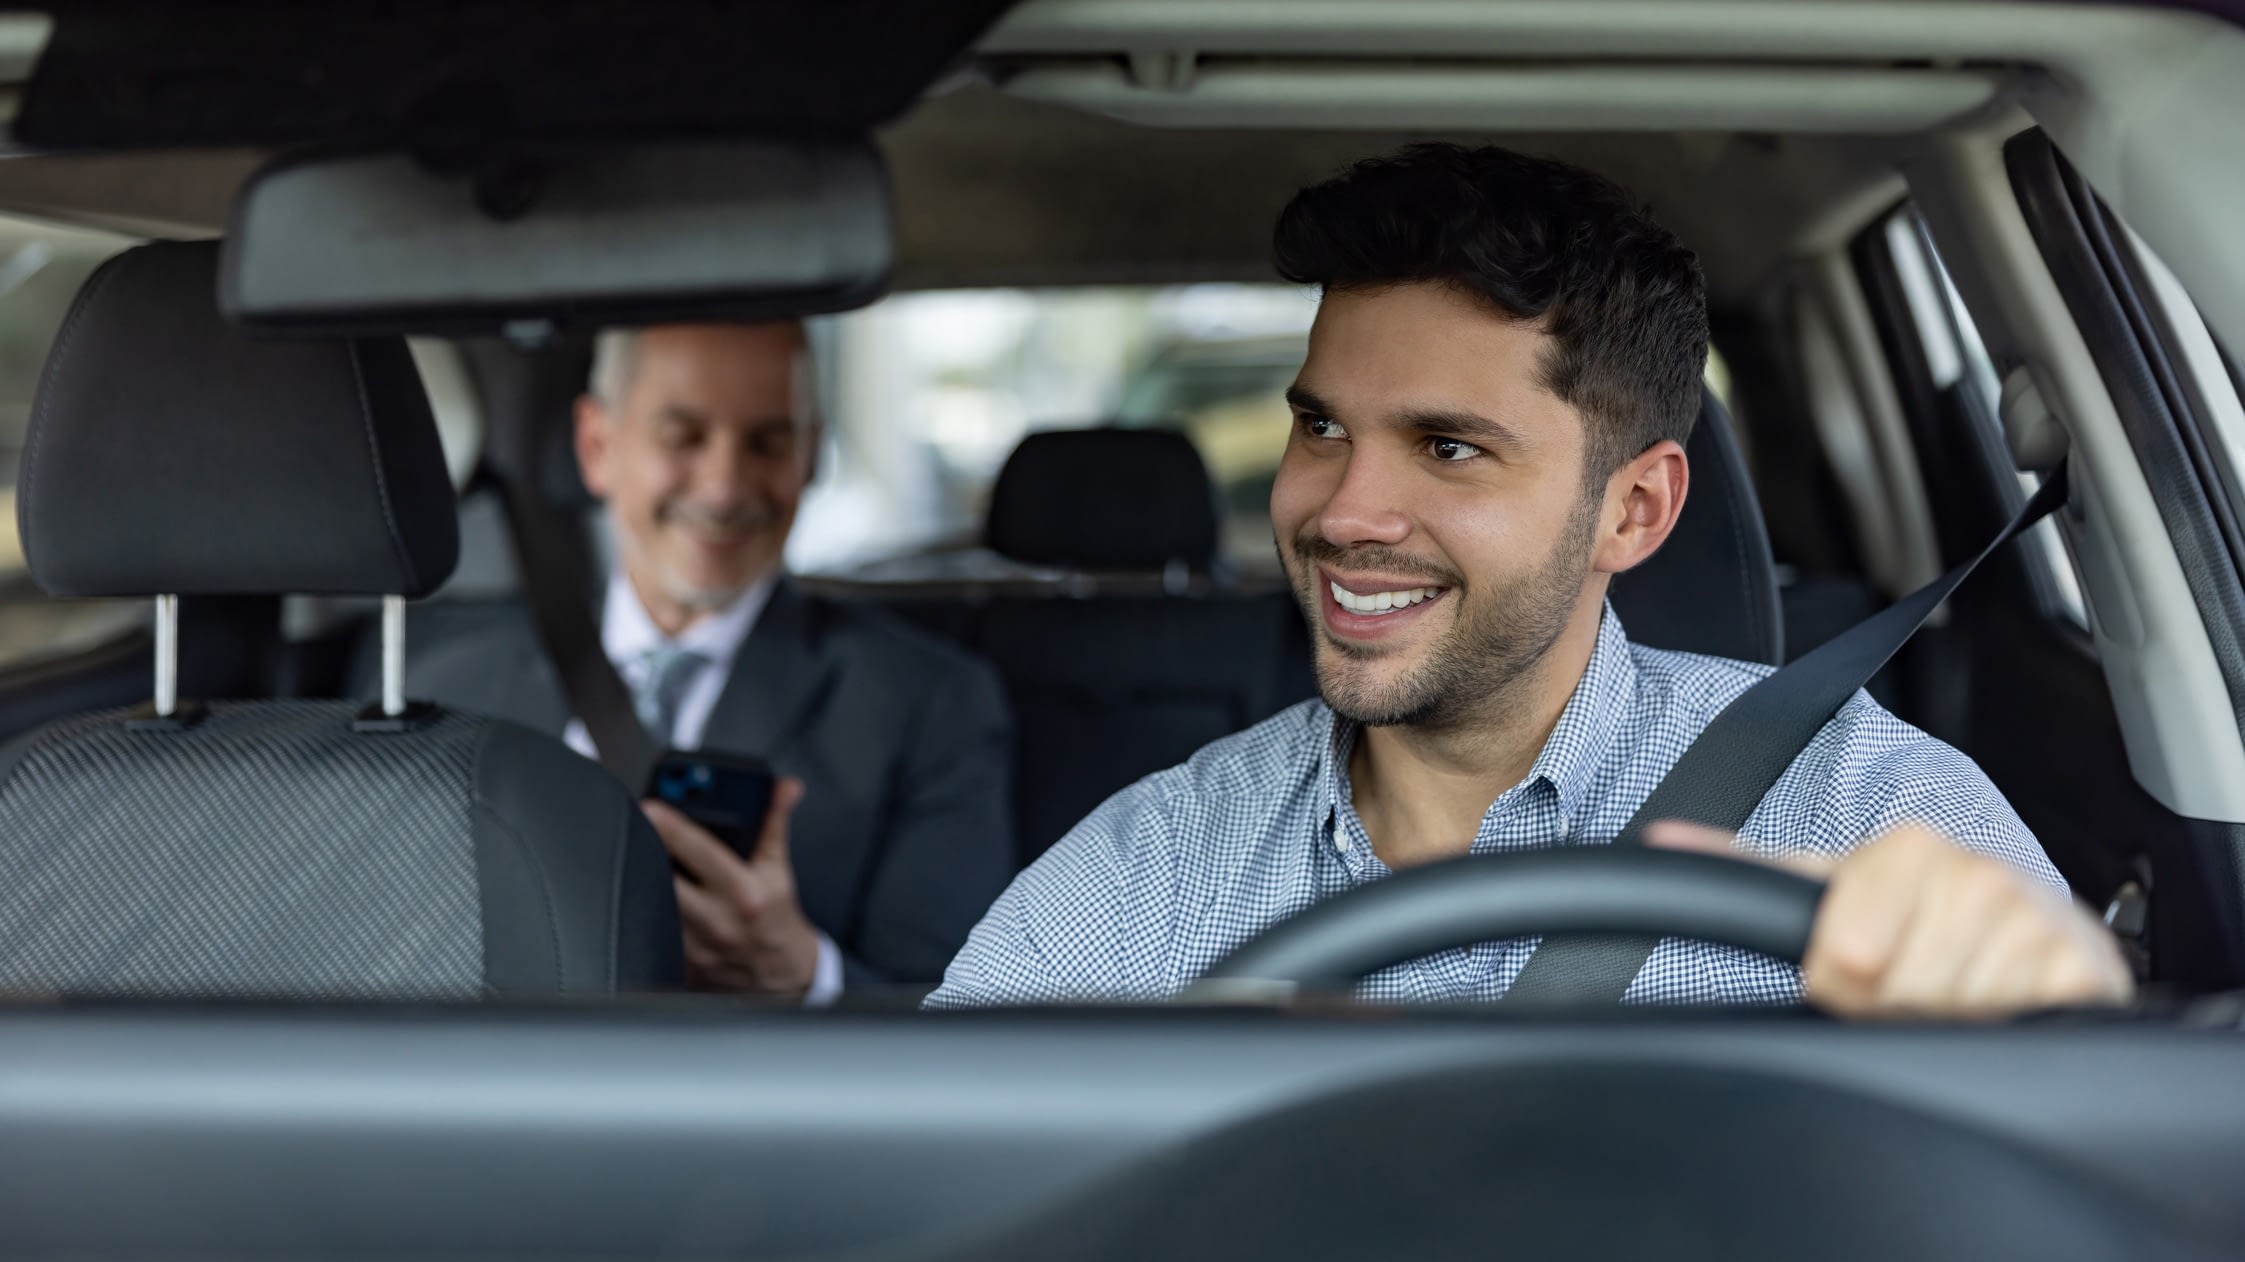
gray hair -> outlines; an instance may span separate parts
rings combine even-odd
[[[608,328],[600,331],[595,339],[593,361],[589,384],[590,393],[612,413],[619,412],[629,391],[638,355],[640,332],[637,328]]]
[[[642,330],[634,327],[613,327],[603,329],[596,335],[588,390],[612,415],[621,413],[636,371]],[[797,418],[799,424],[814,424],[816,416],[816,375],[813,359],[811,332],[807,326],[797,323],[802,338],[795,365],[797,395],[800,405]]]

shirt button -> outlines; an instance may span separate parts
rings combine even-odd
[[[1345,827],[1340,821],[1336,820],[1331,830],[1332,841],[1337,851],[1345,854],[1350,850],[1351,844],[1346,832]]]

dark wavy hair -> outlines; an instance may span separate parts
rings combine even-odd
[[[1537,322],[1551,340],[1540,367],[1540,385],[1581,412],[1590,427],[1588,475],[1600,479],[1662,439],[1686,440],[1696,419],[1709,334],[1702,275],[1695,256],[1611,181],[1572,165],[1497,148],[1428,143],[1358,163],[1333,179],[1298,192],[1280,215],[1273,246],[1277,271],[1288,280],[1346,292],[1414,282],[1444,282],[1477,296],[1506,317]]]

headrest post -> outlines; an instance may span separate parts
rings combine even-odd
[[[155,674],[153,708],[155,717],[166,719],[176,717],[178,709],[178,647],[179,607],[177,594],[163,594],[155,596]]]
[[[383,597],[382,618],[382,711],[385,716],[396,718],[403,716],[407,708],[405,697],[405,596],[392,594]]]

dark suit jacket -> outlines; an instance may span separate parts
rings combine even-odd
[[[933,983],[1013,874],[1010,716],[996,672],[985,662],[870,609],[806,596],[783,579],[742,646],[703,736],[702,747],[765,758],[782,774],[803,778],[808,792],[793,814],[790,845],[801,902],[810,920],[834,939],[844,955],[846,983]],[[408,633],[408,695],[504,717],[559,736],[570,717],[554,672],[540,649],[526,608],[510,601],[442,603],[416,608]]]

